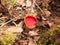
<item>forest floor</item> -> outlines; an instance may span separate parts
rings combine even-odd
[[[0,0],[0,45],[60,45],[60,0]],[[27,22],[29,22],[30,19],[30,22],[31,23],[27,23],[24,21],[26,21],[25,18],[29,16],[32,16],[34,20],[35,18],[36,20],[36,24],[34,25],[33,24],[34,21],[31,21],[30,18]],[[32,24],[29,28],[29,25],[28,24],[32,23],[30,24]],[[32,26],[36,26],[34,27]]]

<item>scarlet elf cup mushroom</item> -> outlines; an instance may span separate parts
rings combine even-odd
[[[30,29],[32,29],[36,27],[37,21],[36,17],[32,16],[28,15],[30,16],[26,16],[24,19],[24,22],[26,26]]]

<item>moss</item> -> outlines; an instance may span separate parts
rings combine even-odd
[[[57,28],[60,28],[60,24],[59,25],[58,23]]]
[[[0,36],[0,43],[1,45],[5,45],[12,44],[14,42],[15,36],[15,35],[9,32],[4,33],[6,34]]]
[[[5,0],[5,3],[10,3],[12,7],[14,7],[16,3],[16,0]]]

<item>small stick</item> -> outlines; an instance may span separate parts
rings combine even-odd
[[[17,26],[17,25],[13,20],[14,25]]]
[[[19,17],[20,15],[12,19],[0,26],[0,29],[2,27],[13,20]]]
[[[39,7],[37,3],[34,4],[39,8],[42,13],[42,14],[46,15],[44,11]]]

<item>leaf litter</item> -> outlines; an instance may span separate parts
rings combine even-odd
[[[60,7],[59,9],[60,5],[59,7],[60,3],[59,4],[60,1],[58,0],[0,0],[0,45],[60,45],[60,30],[59,32],[60,28]],[[27,16],[34,16],[37,20],[36,27],[32,28],[34,29],[29,29],[26,25],[24,21],[24,18]]]

